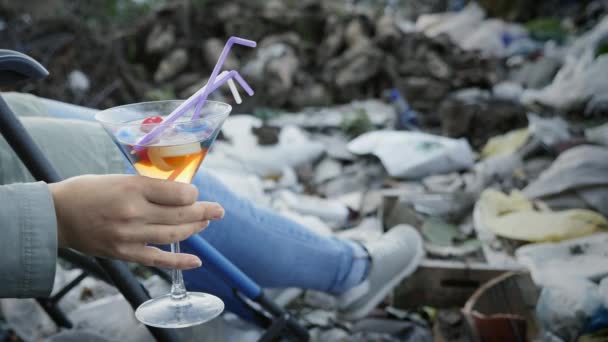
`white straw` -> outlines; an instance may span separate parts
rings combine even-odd
[[[242,102],[242,99],[234,82],[233,79],[229,79],[227,82],[234,98],[236,103],[239,104],[243,103]]]

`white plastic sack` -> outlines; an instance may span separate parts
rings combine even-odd
[[[39,341],[46,337],[56,334],[59,330],[58,328],[38,303],[33,299],[25,299],[5,298],[0,301],[1,314],[8,325],[20,338],[26,341]]]
[[[324,153],[324,144],[309,139],[307,134],[299,128],[294,126],[286,126],[280,131],[278,144],[269,146],[258,146],[257,137],[251,133],[251,128],[262,124],[257,118],[242,115],[232,118],[228,118],[223,128],[223,132],[230,141],[229,143],[221,142],[215,142],[214,152],[222,155],[224,160],[215,160],[228,168],[238,168],[245,173],[253,173],[263,177],[277,177],[281,175],[285,167],[294,167],[314,161]]]
[[[453,41],[461,45],[463,41],[478,29],[479,25],[485,17],[485,11],[475,2],[470,2],[463,10],[454,14],[450,13],[440,15],[440,17],[436,16],[430,17],[422,16],[417,20],[416,27],[422,30],[429,36],[436,36],[443,33],[448,34]]]
[[[222,134],[230,141],[232,145],[239,146],[254,146],[258,145],[257,138],[253,133],[252,129],[261,127],[263,123],[260,119],[250,115],[237,115],[233,116],[229,116],[225,121],[222,127]]]
[[[533,136],[540,140],[546,145],[551,146],[562,141],[570,139],[572,135],[570,133],[568,123],[560,117],[544,118],[531,113],[527,116],[529,123],[529,129]]]
[[[524,90],[521,84],[511,81],[504,81],[493,86],[492,92],[494,97],[499,99],[508,101],[519,102]]]
[[[536,309],[537,317],[541,325],[543,331],[549,332],[565,341],[575,341],[585,326],[588,319],[592,317],[601,306],[601,299],[598,290],[597,285],[587,280],[567,277],[562,277],[560,281],[552,284],[542,290]]]
[[[219,179],[225,186],[239,196],[252,202],[261,207],[269,207],[270,199],[264,192],[264,186],[261,179],[254,174],[242,173],[223,170],[220,170],[207,166],[207,172]],[[204,188],[199,191],[205,191]]]
[[[528,268],[534,281],[537,285],[542,286],[565,279],[584,278],[594,280],[598,280],[608,275],[608,256],[606,252],[608,248],[608,233],[599,233],[558,243],[543,243],[526,245],[517,249],[515,255],[519,263]]]
[[[559,71],[550,85],[540,90],[529,89],[525,91],[522,97],[522,102],[529,104],[537,102],[562,110],[568,110],[589,100],[592,96],[601,94],[608,89],[608,77],[606,77],[608,68],[608,55],[604,54],[596,58],[595,53],[596,47],[602,38],[608,34],[608,16],[606,16],[595,28],[578,38],[567,50],[563,66]]]
[[[283,206],[279,206],[274,209],[281,215],[307,228],[311,231],[322,236],[326,236],[328,237],[333,235],[332,229],[323,221],[316,216],[308,215],[304,215],[296,212],[290,209],[283,204]]]
[[[150,333],[143,324],[137,321],[129,304],[122,295],[112,295],[83,305],[69,314],[69,317],[74,324],[75,329],[94,333],[105,337],[112,341],[124,341],[145,342],[154,340]]]
[[[586,129],[584,133],[587,140],[593,143],[601,145],[608,147],[608,123],[592,128]]]
[[[505,45],[503,38],[505,34],[515,38],[516,40],[512,43],[517,43],[518,40],[527,39],[527,32],[521,25],[506,23],[499,19],[490,19],[482,22],[471,35],[467,36],[462,42],[461,47],[466,50],[477,50],[482,51],[483,54],[491,56],[504,57],[508,56],[513,52],[509,45]]]
[[[468,142],[464,139],[454,139],[418,132],[392,131],[372,131],[362,135],[350,142],[348,146],[351,152],[359,155],[372,154],[377,156],[392,177],[413,178],[421,178],[433,174],[447,173],[472,167],[474,162],[474,155]]]
[[[285,113],[277,117],[270,120],[270,124],[282,127],[293,126],[318,129],[327,128],[340,128],[345,121],[348,122],[358,117],[360,112],[365,112],[373,126],[385,126],[395,118],[395,109],[389,104],[382,101],[370,99],[371,100],[354,101],[348,104],[330,107],[312,108],[307,108],[300,112],[296,113]]]
[[[602,299],[603,305],[606,308],[608,308],[608,277],[604,277],[601,281],[599,285],[599,293]]]
[[[343,204],[334,200],[329,200],[311,196],[299,195],[289,191],[284,190],[277,193],[277,197],[292,210],[303,215],[308,215],[318,217],[324,221],[328,221],[339,226],[345,224],[349,215],[349,209]]]
[[[608,89],[608,77],[605,77],[608,66],[608,55],[602,55],[594,59],[594,52],[592,48],[579,58],[571,56],[567,57],[563,67],[559,71],[550,85],[540,90],[527,89],[522,96],[522,102],[528,104],[539,103],[550,106],[562,110],[568,110],[584,103],[593,96],[601,93]]]
[[[584,54],[590,47],[593,48],[600,42],[605,38],[608,33],[608,16],[605,16],[594,28],[577,38],[568,49],[567,53],[572,56],[580,56]]]

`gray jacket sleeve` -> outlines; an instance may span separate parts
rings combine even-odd
[[[39,182],[0,186],[0,297],[42,297],[49,296],[53,285],[57,255],[57,225],[53,201],[47,184]]]

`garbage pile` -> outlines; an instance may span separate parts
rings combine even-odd
[[[501,56],[514,66],[509,72],[519,77],[530,76],[531,72],[549,55],[561,62],[544,81],[513,78],[493,85],[491,89],[471,88],[452,91],[437,108],[442,130],[431,130],[422,123],[425,114],[405,99],[397,88],[387,100],[355,101],[348,105],[309,108],[295,113],[268,112],[231,117],[224,128],[224,137],[209,156],[209,169],[243,196],[276,210],[321,234],[371,241],[398,223],[416,227],[425,239],[426,257],[419,270],[439,273],[450,267],[472,273],[491,270],[499,273],[526,270],[530,273],[508,273],[466,293],[470,310],[455,314],[428,298],[427,305],[439,310],[426,315],[410,305],[417,299],[404,289],[420,283],[416,273],[401,285],[400,294],[373,315],[416,324],[421,319],[436,336],[465,336],[448,328],[468,324],[479,337],[491,331],[506,340],[520,334],[555,341],[572,341],[604,336],[607,326],[604,288],[608,279],[606,239],[608,224],[606,165],[608,154],[606,116],[585,109],[608,90],[601,75],[608,75],[601,49],[608,17],[601,18],[596,26],[559,46],[550,46],[528,35],[524,45],[535,46],[532,50],[497,51],[477,49],[478,53]],[[289,303],[318,334],[353,334],[352,326],[333,317],[330,297],[306,290]],[[473,3],[460,12],[449,15],[456,19],[480,8]],[[509,320],[494,320],[502,314],[514,315]],[[498,325],[509,328],[505,331],[491,330]],[[438,290],[425,282],[429,292]],[[451,19],[443,19],[439,25],[447,25]],[[573,72],[571,63],[580,63]],[[497,303],[498,292],[504,303]],[[400,339],[417,341],[413,336]]]
[[[0,4],[0,18],[5,24],[0,33],[0,39],[9,43],[4,47],[21,50],[42,62],[53,75],[39,84],[28,86],[27,90],[42,96],[96,108],[102,108],[145,100],[186,98],[205,83],[227,36],[247,37],[260,43],[255,52],[240,51],[226,63],[226,68],[240,68],[256,90],[256,97],[242,108],[248,112],[258,107],[301,109],[305,107],[347,103],[355,99],[381,98],[384,90],[391,87],[399,88],[415,109],[431,116],[422,122],[437,126],[436,108],[441,100],[453,90],[469,87],[490,87],[501,78],[497,74],[498,60],[461,49],[446,36],[431,37],[403,26],[396,17],[364,9],[351,10],[319,0],[305,1],[289,5],[281,1],[239,1],[227,3],[222,1],[188,2],[171,2],[145,15],[134,18],[126,28],[98,27],[67,17],[36,17],[28,12],[23,13],[17,4]]]
[[[377,15],[355,10],[339,13],[317,1],[301,1],[296,12],[279,1],[216,3],[210,0],[205,6],[218,6],[217,16],[188,16],[204,32],[241,34],[261,41],[255,54],[239,56],[228,63],[242,66],[257,92],[250,115],[231,115],[206,160],[206,169],[241,196],[284,215],[323,235],[370,241],[400,223],[416,227],[425,240],[426,255],[417,272],[399,286],[392,297],[365,320],[352,323],[337,320],[333,296],[294,288],[268,294],[293,310],[311,332],[313,341],[430,341],[438,337],[455,342],[491,336],[504,341],[523,336],[551,341],[590,341],[608,336],[608,95],[608,18],[604,2],[587,2],[587,20],[577,19],[578,29],[563,29],[563,22],[543,21],[513,23],[486,16],[497,9],[471,2],[458,11],[420,15],[415,21],[385,11]],[[200,87],[200,76],[219,53],[219,39],[209,39],[196,48],[181,42],[192,26],[175,24],[175,17],[184,13],[177,4],[154,14],[155,19],[119,39],[125,41],[137,36],[132,63],[142,66],[141,78],[130,79],[130,72],[118,77],[119,88],[148,83],[136,92],[165,89],[168,97],[191,95],[188,89]],[[230,315],[188,333],[213,339],[255,340],[262,332]],[[53,335],[32,335],[13,318],[23,311],[22,302],[2,301],[2,309],[7,322],[19,335],[39,339]],[[86,305],[116,305],[125,301],[114,293],[106,293]],[[111,336],[121,340],[121,333],[138,324],[125,318]],[[97,105],[120,102],[113,89]],[[83,306],[71,312],[78,318],[94,312]],[[79,75],[74,73],[72,83],[87,88]],[[83,328],[85,332],[104,335],[104,330]],[[237,107],[237,112],[248,112],[248,107]],[[150,337],[142,330],[142,341]],[[226,20],[238,16],[242,21]]]

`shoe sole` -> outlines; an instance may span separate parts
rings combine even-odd
[[[388,282],[377,293],[377,294],[370,298],[366,304],[354,311],[341,312],[338,317],[347,320],[355,320],[363,318],[377,306],[388,294],[394,287],[406,277],[412,274],[419,266],[424,256],[424,243],[419,234],[419,242],[417,251],[412,263]]]

